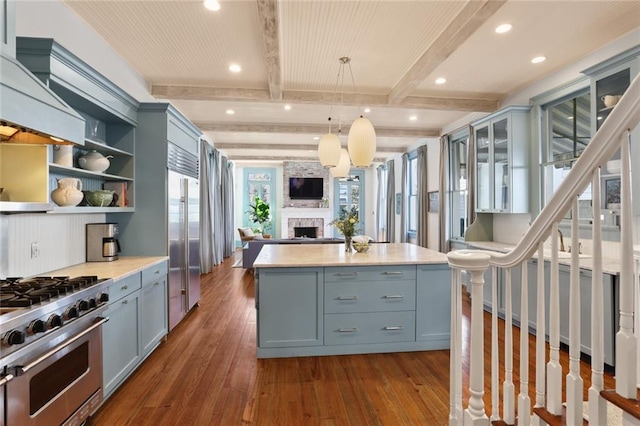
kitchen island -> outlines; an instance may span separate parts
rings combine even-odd
[[[257,357],[262,358],[397,352],[448,349],[450,344],[450,326],[451,282],[450,271],[445,254],[410,244],[373,244],[367,253],[345,252],[344,244],[294,245],[265,245],[254,262],[256,289],[257,327]]]

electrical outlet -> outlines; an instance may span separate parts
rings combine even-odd
[[[39,243],[37,242],[32,242],[31,245],[31,259],[38,258],[40,254],[39,246]]]

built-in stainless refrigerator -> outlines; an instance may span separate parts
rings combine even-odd
[[[169,330],[173,329],[184,316],[200,301],[199,208],[198,158],[194,155],[189,153],[173,144],[168,143],[168,218],[169,253],[168,312],[168,324]]]

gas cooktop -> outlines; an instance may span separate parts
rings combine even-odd
[[[0,313],[11,312],[18,308],[22,308],[31,307],[74,292],[81,289],[87,288],[105,281],[105,279],[100,279],[96,276],[82,276],[78,277],[37,277],[22,279],[24,278],[7,278],[0,281]]]

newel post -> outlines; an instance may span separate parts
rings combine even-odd
[[[490,255],[485,252],[477,250],[460,250],[448,253],[448,260],[451,267],[456,269],[465,270],[471,273],[471,306],[470,349],[470,375],[469,380],[470,394],[468,407],[464,412],[464,425],[483,426],[489,426],[489,419],[485,412],[483,399],[484,389],[484,347],[483,301],[484,274],[489,265]],[[458,340],[457,345],[462,344]]]

